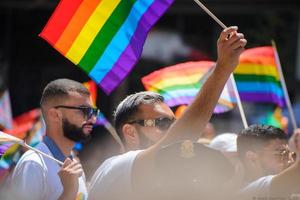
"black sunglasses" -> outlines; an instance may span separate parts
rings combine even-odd
[[[152,119],[138,120],[130,121],[129,124],[133,124],[135,123],[145,127],[156,127],[160,129],[161,130],[166,130],[175,122],[175,118],[170,119],[170,118],[165,117],[161,117],[161,118]]]
[[[99,115],[100,111],[99,109],[86,106],[77,106],[79,107],[71,106],[59,105],[54,107],[55,108],[59,108],[74,109],[81,110],[83,113],[86,119],[89,119],[94,116],[95,117],[97,117]]]

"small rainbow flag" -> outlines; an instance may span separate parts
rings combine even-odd
[[[285,106],[284,96],[280,81],[280,77],[277,68],[276,60],[275,59],[274,48],[270,46],[266,46],[264,47],[260,47],[248,49],[243,52],[240,57],[240,62],[238,66],[234,72],[234,76],[236,81],[238,90],[242,101],[255,102],[269,103],[273,103],[281,107]]]
[[[55,11],[40,35],[44,39],[49,42],[52,46],[84,71],[108,94],[112,92],[128,74],[139,59],[147,34],[151,28],[158,20],[173,2],[173,0],[61,0]]]
[[[188,62],[179,64],[161,69],[151,73],[148,75],[142,78],[142,82],[146,90],[156,92],[160,94],[164,97],[166,103],[171,107],[181,105],[186,105],[190,104],[201,88],[206,79],[215,66],[215,62],[209,61],[200,61],[196,62]],[[220,113],[225,112],[233,108],[235,100],[232,88],[230,84],[226,84],[226,86],[223,91],[216,107],[213,113]]]

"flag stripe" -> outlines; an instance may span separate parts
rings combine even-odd
[[[162,15],[166,11],[173,1],[174,0],[167,0],[163,1],[154,1],[147,11],[142,17],[134,34],[131,39],[130,43],[122,54],[118,60],[107,73],[100,83],[101,87],[105,86],[106,93],[110,93],[128,74],[136,63],[142,52],[143,45],[145,41],[147,34],[151,28]],[[111,76],[116,77],[111,74],[117,75],[118,79],[116,80],[110,78]]]
[[[245,74],[235,74],[234,77],[236,81],[243,82],[252,82],[250,81],[257,82],[271,82],[275,84],[276,84],[281,87],[281,83],[273,76],[263,75]]]
[[[183,76],[197,75],[198,73],[198,77],[199,79],[197,80],[198,82],[201,76],[208,71],[211,67],[212,66],[196,66],[198,67],[186,68],[188,67],[182,68],[176,68],[176,70],[163,70],[165,69],[155,72],[154,72],[147,76],[142,78],[142,81],[147,82],[150,84],[156,83],[155,84],[157,85],[160,80],[161,82],[162,76],[163,78],[164,79],[172,79],[176,78],[179,79]],[[163,76],[158,74],[163,73],[164,73]],[[180,72],[177,71],[180,70]]]
[[[163,88],[165,89],[173,86],[182,85],[190,85],[194,87],[199,85],[198,81],[199,81],[203,74],[193,74],[195,75],[181,76],[178,75],[177,77],[167,78],[167,79],[163,77],[162,78],[159,82],[152,82],[142,81],[146,83],[145,86],[150,85],[152,86],[150,87],[145,88],[151,90],[151,88]]]
[[[91,71],[91,70],[95,65],[111,41],[122,25],[128,16],[133,4],[134,4],[135,0],[128,0],[126,1],[121,1],[119,5],[117,6],[115,10],[106,22],[100,31],[95,38],[95,39],[83,57],[80,61],[79,64],[84,71],[88,73]]]
[[[154,0],[141,0],[136,2],[135,3],[126,20],[122,25],[118,32],[114,37],[110,44],[106,49],[103,54],[89,74],[92,78],[97,78],[97,83],[100,83],[104,77],[117,61],[124,50],[125,50],[129,43],[130,38],[132,37],[142,16],[148,14],[147,10],[150,6]],[[131,57],[126,59],[136,59]]]
[[[273,93],[260,93],[254,92],[250,93],[242,92],[244,93],[240,93],[240,96],[243,101],[253,102],[257,102],[257,100],[258,98],[260,102],[267,103],[271,103],[269,102],[276,104],[281,107],[283,107],[285,105],[285,101],[284,98],[280,98],[276,95]]]
[[[234,74],[249,74],[258,75],[273,76],[279,79],[278,71],[277,70],[276,66],[273,66],[259,65],[255,63],[243,63],[239,65],[234,72]]]
[[[177,84],[174,84],[167,87],[157,87],[153,85],[154,86],[144,84],[146,90],[156,92],[161,94],[164,95],[164,94],[169,92],[170,91],[177,91],[183,89],[190,89],[192,88],[198,91],[199,90],[201,86],[200,83],[188,84],[182,84],[179,80]]]
[[[92,43],[99,31],[103,26],[107,20],[111,15],[114,11],[118,4],[119,4],[120,0],[102,0],[100,4],[97,7],[95,11],[91,16],[72,45],[69,51],[67,52],[66,57],[70,59],[71,61],[77,65],[80,61]]]
[[[238,86],[237,84],[238,91],[242,93],[245,92],[250,93],[248,92],[263,93],[273,93],[277,95],[278,97],[282,97],[284,96],[280,86],[277,85],[272,83],[248,82],[239,82]]]
[[[41,37],[47,41],[52,45],[56,45],[55,44],[60,37],[66,27],[76,11],[80,6],[83,1],[84,0],[61,0],[59,4],[55,10],[47,24],[40,35]]]
[[[276,63],[274,59],[274,54],[272,55],[257,55],[254,57],[250,59],[249,58],[244,56],[240,58],[240,62],[243,63],[256,63],[260,65],[275,66],[276,66]]]
[[[60,50],[60,51],[64,56],[68,52],[72,44],[80,33],[82,29],[90,17],[97,7],[100,1],[101,0],[84,0],[81,5],[75,13],[74,15],[67,26],[64,31],[55,45],[56,48]]]

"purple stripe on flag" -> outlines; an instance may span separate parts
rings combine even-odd
[[[191,97],[186,96],[184,97],[178,97],[170,99],[165,101],[165,103],[171,107],[176,106],[183,105],[187,105],[191,103],[193,101],[194,97],[195,96],[189,96]],[[218,103],[214,109],[213,113],[214,112],[216,114],[223,113],[233,108],[225,105]]]
[[[110,94],[123,80],[133,68],[137,62],[141,55],[142,51],[143,45],[145,41],[147,34],[151,28],[165,11],[166,11],[171,4],[172,4],[173,0],[167,0],[163,3],[160,1],[155,1],[148,9],[142,17],[134,34],[131,39],[130,43],[126,48],[112,68],[98,85],[104,90],[106,94]]]
[[[169,106],[171,107],[181,105],[190,104],[193,100],[196,97],[194,96],[183,96],[179,97],[173,98],[166,100],[165,99],[165,103]]]
[[[242,101],[255,102],[269,103],[271,102],[281,107],[282,107],[286,106],[284,98],[280,98],[276,95],[272,93],[240,93],[240,97]]]

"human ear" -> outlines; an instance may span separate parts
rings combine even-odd
[[[122,128],[122,133],[124,136],[124,138],[126,142],[126,144],[132,147],[134,146],[138,146],[139,142],[139,139],[136,128],[133,125],[129,124],[124,124]]]
[[[61,111],[60,113],[57,109],[53,108],[49,108],[51,109],[48,109],[47,113],[49,118],[51,119],[49,120],[56,121],[61,121],[62,116]]]

